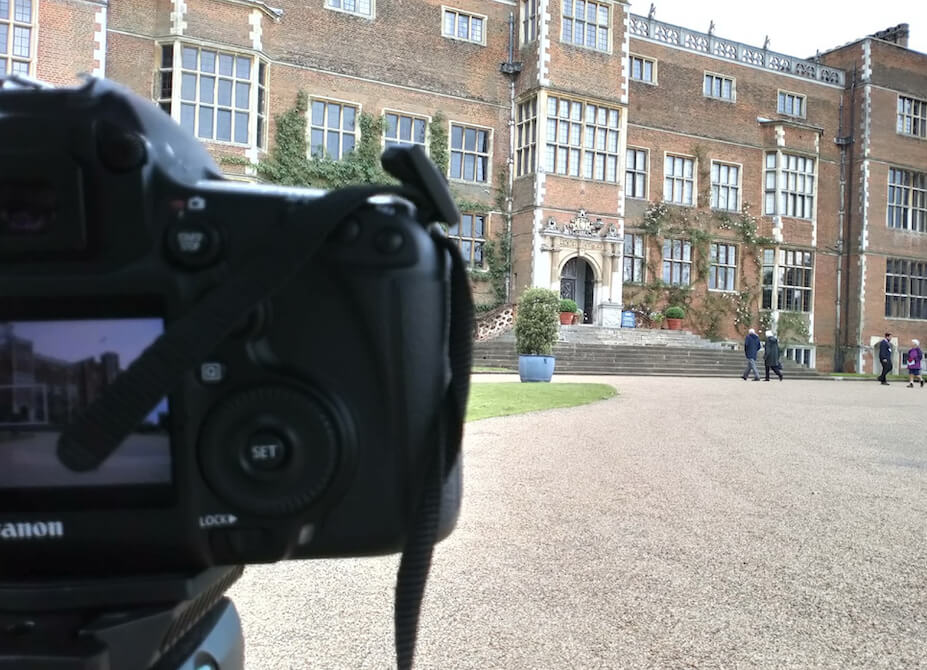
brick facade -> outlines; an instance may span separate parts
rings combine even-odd
[[[122,0],[38,0],[32,74],[56,84],[71,84],[81,72],[101,72],[163,105],[179,122],[197,106],[182,106],[184,48],[244,58],[251,64],[246,77],[229,78],[244,107],[198,107],[195,124],[212,138],[207,145],[231,177],[254,179],[254,165],[273,142],[276,116],[292,107],[299,92],[334,104],[332,115],[348,108],[373,115],[400,114],[429,122],[441,114],[449,139],[455,125],[486,136],[486,151],[458,145],[461,173],[487,155],[486,169],[477,177],[449,180],[454,195],[485,218],[485,240],[511,235],[510,299],[529,286],[547,286],[578,297],[589,322],[613,325],[623,309],[645,300],[663,276],[663,236],[646,234],[644,284],[624,281],[622,254],[624,236],[655,232],[644,216],[653,205],[673,196],[665,190],[665,169],[691,169],[691,176],[670,176],[686,202],[670,210],[676,238],[694,240],[687,328],[704,328],[719,299],[729,301],[714,328],[716,336],[737,341],[761,310],[774,326],[791,327],[789,353],[821,368],[872,370],[871,342],[889,330],[898,335],[901,350],[925,331],[927,312],[916,318],[886,317],[886,270],[895,261],[927,260],[927,234],[888,226],[890,181],[900,172],[916,177],[927,172],[927,139],[897,132],[898,98],[927,99],[927,56],[906,49],[903,30],[888,30],[805,61],[630,14],[623,0],[576,5],[574,0],[376,2],[372,0]],[[734,291],[709,290],[709,239],[686,230],[700,225],[714,243],[736,248]],[[764,244],[753,245],[736,224],[745,205],[755,218],[758,236],[771,239],[773,266],[763,273]],[[625,192],[628,148],[646,156],[642,196]],[[731,195],[732,212],[711,213],[713,166],[734,181],[717,187]],[[492,287],[475,272],[477,301],[493,302]],[[266,93],[266,119],[257,119],[259,63]],[[811,260],[810,273],[787,266],[789,252]],[[753,319],[737,321],[736,303],[748,306]],[[533,123],[523,123],[518,113],[532,108]],[[796,277],[810,278],[810,286],[790,287]],[[635,67],[650,62],[650,82]],[[770,304],[763,310],[764,278]],[[894,309],[910,309],[911,296]],[[786,305],[778,310],[779,288]]]

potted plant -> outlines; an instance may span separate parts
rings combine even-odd
[[[683,308],[679,306],[670,306],[665,311],[665,315],[668,329],[673,330],[681,330],[682,326],[682,320],[685,316],[685,312]]]
[[[560,300],[557,293],[548,289],[534,288],[526,291],[519,299],[515,322],[516,349],[519,356],[519,374],[522,382],[539,381],[550,382],[554,369],[553,347],[558,337],[558,314],[560,307]]]
[[[560,325],[571,325],[574,321],[575,314],[578,310],[578,305],[573,299],[559,299]]]
[[[582,323],[583,318],[584,314],[582,310],[577,310],[573,315],[572,324],[575,325]]]

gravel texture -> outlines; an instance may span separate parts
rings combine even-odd
[[[468,423],[465,442],[465,496],[457,531],[437,548],[422,616],[416,668],[927,668],[927,449],[922,428],[927,389],[823,381],[745,382],[739,379],[596,378],[584,376],[577,381],[614,383],[620,396],[590,405]],[[392,644],[392,599],[397,557],[372,559],[292,562],[250,568],[231,592],[244,622],[248,670],[394,667]],[[509,381],[512,376],[491,375],[482,380]]]

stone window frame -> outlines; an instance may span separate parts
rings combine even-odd
[[[709,202],[711,209],[730,212],[740,212],[742,200],[743,165],[739,163],[714,159],[710,161],[709,179],[710,183],[710,193]],[[715,166],[718,166],[719,177],[720,179],[721,167],[734,168],[737,170],[737,177],[736,184],[715,182]],[[720,200],[721,191],[725,188],[729,190],[734,190],[736,200],[734,208],[726,207],[722,207],[716,204]],[[718,194],[716,197],[716,188],[717,187]]]
[[[776,310],[800,313],[813,313],[814,309],[813,298],[815,258],[814,252],[809,250],[779,248],[776,252],[776,262],[774,271],[777,279],[776,292]],[[793,281],[800,272],[802,278],[800,282]],[[801,305],[800,309],[794,309],[796,299]],[[788,281],[791,271],[792,281]],[[794,292],[790,297],[788,291]],[[805,260],[806,255],[810,263]]]
[[[613,8],[611,4],[594,0],[561,0],[561,19],[560,42],[571,46],[608,54],[612,54],[613,31],[611,25],[613,18]],[[582,43],[575,42],[576,24],[575,9],[578,3],[582,3],[584,16],[578,21],[584,25],[584,37]],[[595,45],[589,46],[586,42],[587,29],[590,24],[595,26],[596,30]],[[596,21],[592,24],[588,20],[588,5],[594,5],[596,9],[595,17]],[[606,44],[604,48],[599,45],[599,28],[605,28]],[[565,26],[567,20],[571,22],[569,39],[565,38]],[[601,9],[606,11],[606,19],[603,25],[601,19]],[[569,5],[570,14],[565,13]]]
[[[376,0],[324,0],[324,8],[332,11],[346,14],[366,19],[371,20],[376,18]],[[365,13],[356,9],[346,9],[342,6],[350,2],[356,6],[365,2],[369,3],[369,12]]]
[[[192,135],[202,142],[266,151],[268,130],[267,113],[270,63],[256,51],[178,36],[174,39],[156,42],[159,51],[158,79],[154,96],[159,106],[183,127],[183,107],[192,103],[183,97],[184,74],[195,74],[195,87],[194,113]],[[200,132],[200,118],[201,106],[211,107],[216,112],[229,110],[232,116],[231,140],[218,139],[218,116],[213,117],[213,137],[201,137]],[[244,111],[235,105],[236,83],[249,83],[247,115],[247,141],[243,142],[235,140],[235,115]],[[203,76],[214,77],[213,102],[201,101],[201,80]],[[219,79],[231,81],[231,106],[221,104],[219,98]],[[216,53],[215,72],[203,71],[201,56],[203,51]],[[185,48],[197,50],[196,70],[184,66],[183,56]],[[231,76],[220,74],[219,56],[233,57],[233,70]],[[241,57],[250,61],[248,78],[238,77],[237,72],[237,61]],[[263,92],[263,110],[260,108]]]
[[[737,291],[737,264],[738,250],[737,245],[725,240],[710,241],[709,250],[709,265],[708,290],[714,292],[729,293]],[[721,288],[717,287],[719,274],[731,279],[731,288]],[[721,247],[725,247],[722,260]],[[713,278],[716,286],[712,286]],[[733,253],[733,262],[730,261]]]
[[[621,177],[621,109],[585,100],[565,96],[547,95],[543,109],[545,121],[545,142],[543,158],[543,165],[545,173],[559,176],[618,185]],[[557,170],[561,148],[566,151],[567,170],[563,173]],[[614,179],[609,179],[610,159],[614,159]],[[562,138],[562,123],[568,127],[566,142]],[[554,149],[552,170],[549,166],[550,149]],[[614,149],[609,149],[609,136],[614,132],[613,143]],[[566,102],[568,112],[566,116],[562,116],[562,106]],[[601,165],[602,178],[596,176],[596,168]],[[552,101],[556,107],[554,116],[549,112]],[[555,132],[550,132],[550,123],[555,123]]]
[[[622,279],[624,284],[644,284],[646,281],[647,269],[647,237],[642,233],[625,233],[623,244],[622,261]],[[640,273],[640,279],[634,279],[634,272],[639,269]],[[627,265],[630,258],[631,266]],[[630,273],[631,279],[627,278]]]
[[[528,44],[537,40],[539,36],[539,0],[522,0],[519,4],[519,45],[522,46]]]
[[[884,313],[886,319],[916,320],[921,321],[927,320],[927,261],[920,259],[919,260],[888,257],[886,261],[885,274],[885,294]],[[901,305],[905,306],[903,310],[897,309]],[[915,312],[920,316],[911,316]],[[901,310],[905,314],[897,314]]]
[[[763,214],[773,216],[781,216],[810,221],[816,219],[817,191],[817,171],[819,162],[817,157],[795,152],[778,150],[764,152],[764,195]],[[790,169],[789,165],[792,158],[797,161],[812,162],[811,170]],[[802,190],[798,188],[799,179],[806,185],[810,179],[810,193],[807,186]],[[795,198],[794,206],[791,213],[789,213],[790,196]],[[796,208],[799,202],[801,203],[801,215]],[[794,188],[789,184],[794,176]],[[809,214],[805,215],[806,210],[810,210]]]
[[[703,96],[710,99],[731,103],[736,103],[736,77],[716,72],[705,70],[703,76]],[[724,95],[724,82],[730,82],[730,97]],[[717,95],[714,92],[714,84],[716,80],[720,82],[720,89]]]
[[[475,184],[492,184],[492,162],[494,143],[494,127],[448,119],[448,146],[449,152],[448,175],[449,180],[456,183]],[[465,155],[470,154],[477,156],[485,155],[486,159],[485,180],[472,180],[462,177],[451,177],[453,166],[453,156],[455,151],[462,154],[461,163],[461,175],[464,175]],[[466,149],[466,133],[468,129],[479,131],[485,131],[487,135],[487,152],[473,151]],[[453,146],[454,125],[463,128],[463,145],[460,150],[455,150]],[[474,176],[476,173],[476,169],[474,164]]]
[[[490,240],[490,216],[488,212],[481,212],[463,211],[459,223],[449,225],[447,237],[457,243],[468,269],[473,270],[486,270],[485,244]],[[478,218],[482,224],[482,236],[476,235],[474,226]],[[469,216],[469,233],[465,235],[463,229]],[[480,262],[478,264],[473,261],[477,254],[477,249],[479,249]]]
[[[633,53],[629,53],[629,69],[628,71],[630,80],[654,86],[658,85],[658,60],[653,58]],[[640,72],[641,76],[637,77],[634,75],[635,67],[635,61],[640,61]],[[644,77],[647,63],[651,65],[651,78],[648,79]]]
[[[383,108],[382,112],[383,126],[382,142],[381,145],[384,150],[391,146],[406,146],[417,145],[428,151],[430,146],[430,133],[428,132],[432,117],[428,115],[420,114],[392,108]],[[412,129],[414,135],[414,121],[424,121],[424,141],[422,142],[404,140],[398,137],[390,139],[387,135],[387,121],[386,117],[388,114],[408,118],[412,120]],[[400,128],[398,118],[397,120],[397,135]]]
[[[516,103],[516,178],[537,172],[537,141],[538,97],[534,96]]]
[[[927,100],[910,95],[904,95],[899,93],[897,98],[896,123],[896,133],[903,136],[919,139],[927,139]],[[910,131],[905,130],[906,121],[910,121]],[[910,103],[910,112],[905,109],[905,102]]]
[[[444,38],[483,46],[487,45],[486,39],[488,20],[488,16],[446,5],[442,5],[441,10],[441,33]],[[480,36],[479,40],[472,39],[472,19],[478,19],[481,21]],[[467,28],[468,37],[463,37],[459,36],[460,17],[465,17],[468,19]],[[454,15],[454,30],[453,34],[446,31],[448,15]]]
[[[650,188],[649,170],[650,168],[650,149],[628,145],[626,148],[624,196],[628,198],[645,200],[649,200]],[[633,176],[636,185],[639,179],[643,181],[643,187],[644,194],[639,196],[632,193],[628,188],[628,177]],[[637,153],[643,153],[644,157],[644,166],[642,170],[636,168]],[[629,153],[635,152],[635,162],[633,168],[631,164]]]
[[[7,17],[0,17],[0,26],[6,29],[5,38],[0,45],[3,51],[0,55],[0,75],[11,73],[26,76],[34,76],[37,51],[38,11],[39,0],[29,0],[29,16],[27,21],[19,11],[23,4],[24,0],[9,0],[7,7]],[[27,56],[13,54],[17,31],[27,31],[29,43]],[[21,66],[14,72],[13,67],[25,65],[25,72]]]
[[[777,113],[797,118],[806,118],[807,114],[807,97],[806,95],[783,89],[778,89],[777,94]],[[786,103],[790,97],[794,100],[800,102],[801,109],[799,113],[785,111]],[[794,109],[794,101],[793,103],[793,111]]]
[[[698,161],[696,156],[672,152],[664,152],[664,162],[663,201],[672,204],[684,207],[697,207],[698,182]],[[683,200],[679,201],[667,199],[667,191],[666,184],[669,179],[673,180],[674,186],[677,181],[683,183]],[[683,175],[667,174],[667,168],[670,158],[674,159],[674,166],[676,160],[683,160]],[[691,182],[690,202],[685,201],[685,182]],[[691,176],[687,177],[685,173],[685,161],[691,162]]]
[[[886,224],[889,229],[918,233],[927,233],[927,173],[889,166],[887,181]],[[896,175],[907,179],[907,183],[892,181]]]
[[[335,160],[341,160],[346,156],[355,151],[360,141],[360,118],[363,110],[362,103],[320,95],[310,95],[308,100],[307,111],[306,143],[307,157],[311,158],[315,155],[312,152],[312,131],[320,128],[323,132],[323,145],[327,153],[328,136],[330,131],[337,131],[339,135],[340,156],[331,158]],[[328,128],[328,104],[340,105],[342,107],[352,107],[355,111],[353,132],[343,129],[343,109],[339,112],[340,120],[338,129]],[[321,126],[314,125],[313,118],[314,109],[312,105],[316,102],[326,103],[324,119]],[[354,144],[350,151],[344,152],[343,136],[349,133],[354,134]]]
[[[672,286],[693,286],[693,246],[690,240],[679,238],[664,238],[661,252],[662,268],[662,283]],[[679,281],[673,279],[677,267],[679,271]],[[687,275],[688,281],[682,278]]]

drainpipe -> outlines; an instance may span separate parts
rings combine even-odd
[[[505,299],[507,304],[511,298],[511,292],[513,267],[512,256],[512,222],[514,171],[516,146],[515,136],[516,128],[515,82],[522,69],[522,63],[514,61],[515,25],[514,13],[510,13],[508,23],[509,31],[508,60],[500,65],[500,72],[509,76],[510,81],[509,86],[510,99],[509,118],[509,155],[507,161],[507,188],[505,208],[506,229],[504,233],[509,253],[509,266],[505,281]]]
[[[853,190],[854,159],[852,145],[855,140],[855,120],[857,77],[857,67],[854,66],[851,83],[849,106],[850,104],[849,135],[841,139],[846,141],[842,144],[847,163],[847,186],[844,197],[844,206],[846,213],[842,234],[844,242],[843,247],[843,260],[846,266],[843,272],[843,294],[844,298],[842,326],[843,334],[844,357],[850,344],[849,317],[850,295],[850,265],[852,241],[851,236],[853,212]],[[854,358],[858,358],[859,341],[856,345],[857,354]]]

